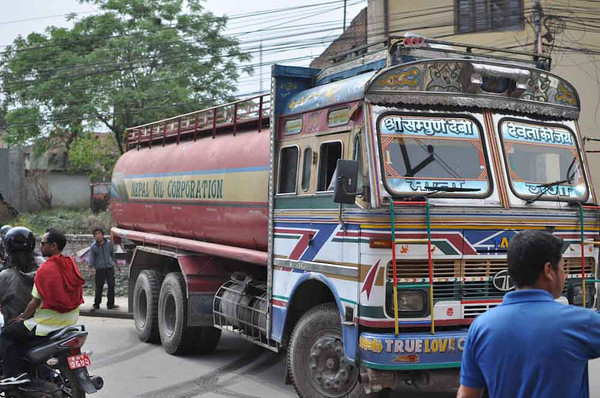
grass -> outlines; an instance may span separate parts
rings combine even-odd
[[[110,212],[106,211],[95,214],[88,208],[55,208],[32,213],[23,213],[16,219],[11,220],[11,225],[16,226],[24,226],[30,229],[37,235],[42,235],[48,227],[53,227],[63,231],[68,234],[91,234],[94,227],[102,227],[107,234],[112,224],[112,218]]]

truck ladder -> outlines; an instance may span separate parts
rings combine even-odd
[[[596,246],[600,246],[600,241],[595,240],[593,241],[586,241],[584,231],[585,231],[584,224],[584,209],[596,210],[600,210],[600,206],[596,205],[583,205],[577,201],[579,208],[580,232],[580,243],[582,275],[582,305],[585,309],[587,307],[586,292],[586,282],[590,282],[595,283],[600,282],[600,280],[596,279],[586,279],[585,264],[585,245],[590,244]],[[598,263],[595,264],[598,266]]]
[[[392,254],[393,278],[393,297],[394,305],[395,335],[399,335],[398,297],[397,263],[396,252],[396,244],[427,244],[429,283],[421,284],[415,284],[403,287],[429,287],[429,307],[431,322],[431,334],[435,334],[435,328],[433,306],[433,267],[432,258],[431,227],[431,222],[430,205],[429,201],[426,197],[423,201],[390,201],[391,240]],[[426,213],[426,221],[427,239],[396,239],[395,224],[395,218],[394,205],[409,206],[421,206],[425,207]]]

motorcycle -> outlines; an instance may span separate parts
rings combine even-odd
[[[90,376],[87,369],[91,365],[90,352],[82,352],[82,348],[87,338],[87,333],[84,325],[76,325],[63,328],[50,334],[40,342],[37,342],[28,348],[25,355],[27,366],[27,373],[17,377],[7,379],[0,375],[0,397],[29,398],[85,398],[86,394],[95,393],[103,387],[103,379],[99,376]]]

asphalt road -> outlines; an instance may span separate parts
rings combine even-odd
[[[136,336],[131,320],[103,318],[81,317],[80,321],[86,324],[89,334],[85,349],[93,351],[90,373],[102,376],[105,381],[105,386],[99,393],[89,396],[96,398],[128,398],[132,397],[155,398],[190,398],[194,397],[213,398],[252,398],[297,397],[293,387],[284,383],[285,365],[284,355],[272,353],[231,334],[224,333],[217,350],[212,355],[177,357],[166,354],[161,346],[141,343]],[[600,398],[600,360],[591,362],[590,367],[591,398]],[[388,396],[402,398],[451,398],[454,394],[418,394],[413,390]]]

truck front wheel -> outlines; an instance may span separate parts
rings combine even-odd
[[[157,313],[160,287],[160,274],[155,270],[144,270],[139,275],[136,281],[133,294],[133,311],[135,328],[139,338],[145,342],[158,342],[159,336]]]
[[[314,307],[302,316],[293,331],[288,350],[287,363],[289,374],[295,388],[301,398],[314,398],[321,397],[336,398],[341,397],[356,398],[366,396],[364,389],[360,383],[358,369],[346,360],[344,352],[339,311],[332,302]]]
[[[182,355],[190,352],[207,353],[213,351],[218,344],[220,337],[220,330],[209,326],[193,327],[187,326],[187,305],[185,291],[185,281],[182,274],[178,272],[174,272],[168,274],[165,278],[161,287],[158,305],[158,319],[160,335],[160,339],[164,348],[169,354],[176,355]]]

